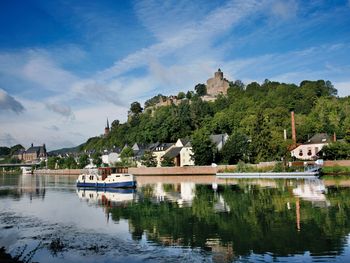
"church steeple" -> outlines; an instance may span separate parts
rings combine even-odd
[[[104,135],[107,136],[109,134],[109,130],[110,132],[108,117],[107,119],[107,123],[106,124],[105,131]]]

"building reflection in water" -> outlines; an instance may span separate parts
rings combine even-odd
[[[17,190],[19,195],[28,195],[31,201],[34,198],[40,198],[44,199],[45,198],[46,190],[46,177],[42,176],[32,175],[22,175],[19,177]]]
[[[137,192],[119,192],[88,190],[77,190],[79,198],[86,201],[90,204],[96,204],[104,207],[106,215],[117,218],[124,217],[129,220],[129,227],[131,232],[137,232],[137,236],[145,235],[149,240],[167,246],[198,246],[212,253],[213,262],[229,262],[240,255],[245,249],[254,251],[253,244],[246,237],[241,235],[244,231],[248,231],[246,235],[257,235],[254,246],[258,246],[261,251],[273,248],[277,251],[287,251],[292,254],[307,248],[313,243],[304,232],[303,226],[310,230],[310,226],[317,228],[308,218],[325,215],[313,207],[322,208],[332,206],[327,197],[327,189],[320,179],[305,180],[233,180],[219,181],[215,180],[198,183],[192,178],[183,178],[183,181],[172,178],[163,181],[151,180],[149,184],[145,181],[138,185]],[[260,243],[260,235],[273,237],[280,236],[282,232],[287,234],[296,244],[287,249],[282,249],[287,244],[274,243],[274,246]],[[194,224],[189,233],[182,232],[187,226],[186,222],[181,222],[182,214]],[[121,208],[129,205],[135,206],[123,214]],[[180,216],[174,222],[168,218],[178,212]],[[208,228],[195,233],[194,227],[204,227]],[[328,235],[320,233],[320,243]],[[149,203],[142,204],[145,197]],[[249,221],[250,216],[256,216],[256,218]],[[223,224],[221,231],[217,224]],[[146,219],[141,217],[145,211]],[[335,236],[333,242],[338,242]],[[228,235],[227,231],[233,234]],[[172,204],[167,206],[167,202]],[[199,210],[204,207],[204,211]],[[302,246],[300,242],[305,242]],[[175,223],[179,225],[171,225]]]

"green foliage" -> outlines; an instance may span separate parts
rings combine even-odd
[[[54,156],[50,156],[52,157],[48,157],[47,164],[47,168],[50,169],[54,169],[56,168],[56,164],[59,158]]]
[[[138,114],[142,112],[143,108],[142,108],[140,103],[136,101],[136,102],[131,103],[130,109],[131,113],[136,114]]]
[[[321,157],[322,158],[326,160],[333,160],[350,159],[350,144],[345,142],[340,142],[338,141],[325,146],[324,146],[319,154]]]
[[[95,152],[92,156],[92,158],[93,164],[94,164],[98,167],[100,167],[102,163],[101,154],[99,152]]]
[[[24,149],[24,147],[20,144],[19,144],[12,146],[10,149],[10,155],[12,155],[16,152],[22,149]]]
[[[77,168],[77,164],[73,156],[69,156],[64,159],[64,163],[62,168],[72,169],[76,169]]]
[[[161,166],[164,167],[171,167],[175,166],[173,159],[170,158],[166,156],[164,156],[161,161]]]
[[[197,84],[195,87],[196,94],[200,96],[203,96],[207,94],[207,89],[205,84]]]
[[[0,147],[0,156],[5,156],[10,154],[11,150],[10,148],[6,147]]]
[[[193,157],[196,165],[209,165],[213,162],[214,158],[215,147],[209,137],[209,133],[207,131],[203,130],[199,130],[194,132],[191,142],[193,150]]]
[[[335,98],[336,91],[330,82],[321,80],[315,81],[303,81],[299,85],[282,83],[266,80],[261,84],[254,82],[245,85],[240,81],[231,82],[227,96],[220,95],[215,102],[204,102],[199,95],[203,93],[205,85],[201,84],[197,85],[196,94],[190,91],[185,95],[189,100],[184,100],[178,105],[165,106],[143,112],[140,104],[138,105],[126,123],[112,123],[112,128],[108,137],[91,137],[81,149],[101,151],[115,146],[123,148],[126,144],[130,145],[134,143],[175,142],[178,138],[191,137],[200,130],[206,130],[208,134],[216,134],[225,133],[234,135],[232,141],[225,148],[221,155],[216,155],[216,161],[227,163],[236,163],[241,159],[247,162],[269,161],[285,159],[289,156],[288,147],[291,143],[290,139],[286,141],[283,138],[283,129],[287,130],[288,138],[291,138],[290,110],[294,110],[296,119],[297,141],[304,142],[315,133],[324,132],[331,134],[336,133],[338,138],[344,138],[350,140],[350,98]],[[154,105],[164,98],[160,94],[145,102],[145,107]],[[248,149],[245,142],[236,138],[237,136],[246,137],[250,142]],[[242,142],[240,146],[233,145]]]
[[[78,163],[78,168],[82,169],[90,163],[89,156],[86,154],[82,154],[79,156]]]
[[[231,164],[235,164],[239,162],[240,161],[248,161],[249,148],[249,144],[248,137],[242,133],[240,132],[235,132],[235,133],[231,135],[226,143],[223,148],[222,153],[223,159],[225,163]]]
[[[156,158],[151,151],[145,151],[144,155],[142,157],[141,161],[142,165],[146,166],[147,167],[156,167],[157,165],[157,160]]]
[[[166,96],[161,95],[163,94],[158,94],[158,95],[153,97],[153,98],[150,99],[145,102],[145,108],[153,106],[158,103],[162,100],[166,99]]]
[[[120,156],[122,159],[125,158],[129,158],[134,156],[134,154],[132,148],[129,146],[128,146],[124,148],[121,153]]]

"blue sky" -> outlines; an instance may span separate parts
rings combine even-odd
[[[306,79],[312,80],[321,79],[330,80],[338,90],[339,96],[350,96],[350,1],[247,0],[193,1],[184,0],[92,1],[59,0],[55,1],[37,0],[5,0],[0,2],[0,143],[8,146],[20,143],[27,148],[31,143],[38,144],[46,143],[49,149],[76,146],[88,138],[102,133],[107,118],[125,121],[129,105],[134,101],[142,102],[159,93],[166,95],[176,94],[180,91],[192,90],[197,83],[204,83],[220,67],[229,80],[239,79],[246,83],[253,81],[261,82],[265,79],[297,84]]]

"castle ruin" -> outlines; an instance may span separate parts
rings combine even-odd
[[[217,72],[214,73],[214,77],[207,80],[207,95],[215,97],[219,95],[219,94],[223,94],[226,95],[229,87],[229,82],[223,77],[223,73],[219,68]]]

